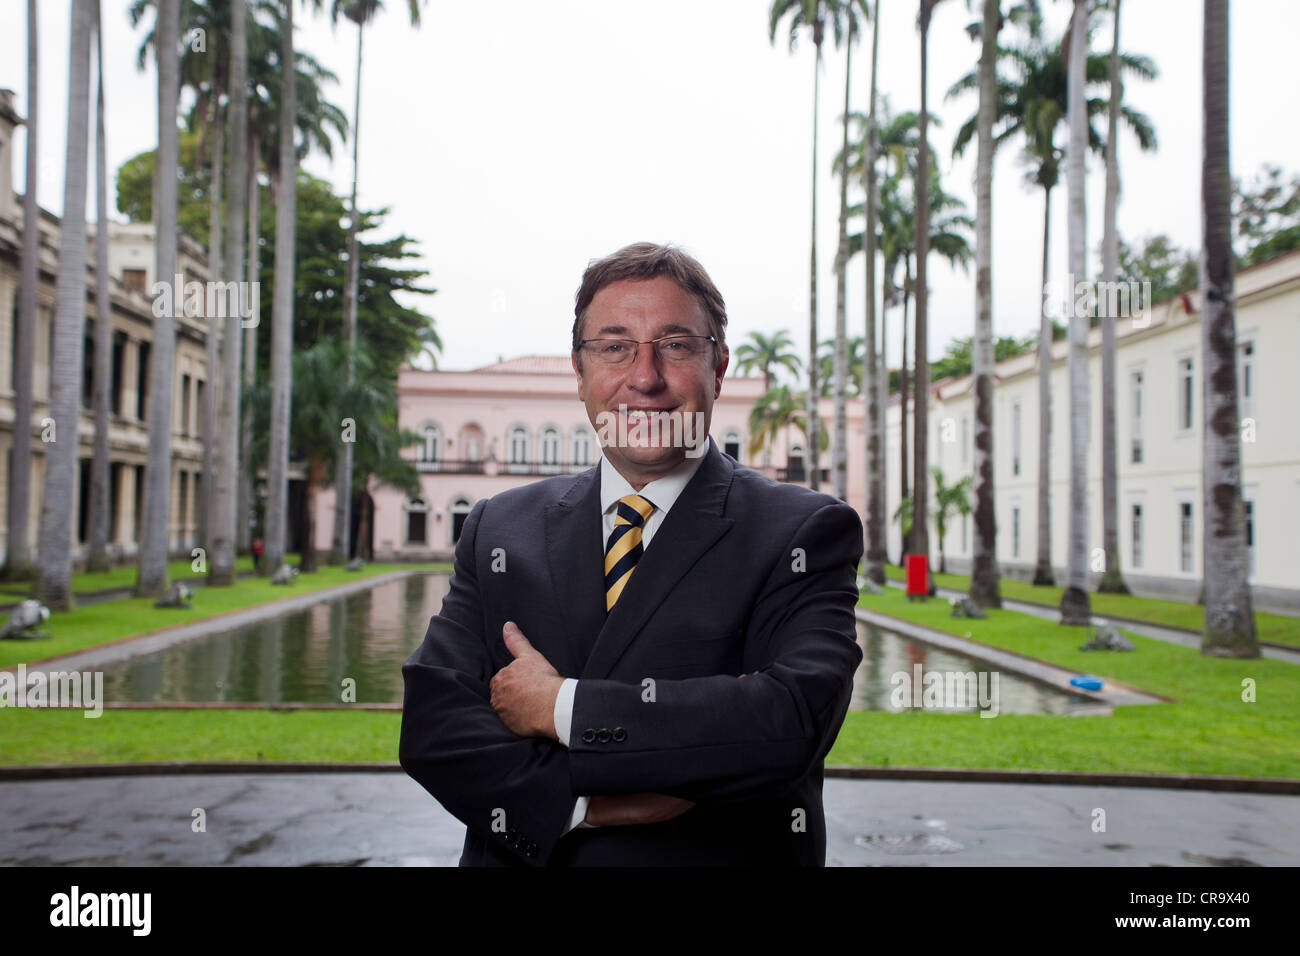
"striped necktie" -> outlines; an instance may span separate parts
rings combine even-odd
[[[626,585],[637,562],[643,553],[642,532],[645,522],[655,509],[655,504],[635,493],[620,498],[617,505],[615,525],[607,543],[604,562],[604,576],[607,612],[613,607]]]

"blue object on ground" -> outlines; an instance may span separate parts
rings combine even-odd
[[[1090,675],[1080,675],[1070,679],[1070,684],[1079,687],[1083,689],[1096,691],[1101,689],[1103,685],[1103,680],[1097,677]]]

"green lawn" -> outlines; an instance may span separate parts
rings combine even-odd
[[[105,572],[75,572],[72,576],[72,586],[74,593],[88,593],[115,588],[134,587],[137,575],[136,564],[127,564],[115,567]],[[169,562],[168,575],[170,580],[204,579],[208,573],[194,571],[191,559]],[[0,585],[0,594],[24,597],[31,593],[30,583],[6,582]],[[253,566],[251,556],[236,557],[236,572],[252,571]]]
[[[1137,650],[1129,653],[1082,652],[1076,649],[1087,639],[1086,628],[1067,628],[1016,612],[990,609],[988,620],[950,619],[946,600],[909,603],[901,591],[891,588],[881,595],[863,595],[862,606],[954,634],[1054,663],[1078,672],[1096,674],[1174,699],[1176,703],[1119,707],[1111,717],[1072,717],[1005,714],[993,719],[922,711],[850,713],[827,763],[870,765],[1208,774],[1300,778],[1300,668],[1285,662],[1264,659],[1240,660],[1203,657],[1197,650],[1128,633]],[[1241,701],[1243,678],[1255,680],[1256,703]]]
[[[950,620],[944,600],[908,603],[901,591],[890,589],[884,594],[863,596],[862,606],[1031,656],[1084,673],[1097,674],[1172,698],[1174,703],[1116,708],[1112,717],[1075,717],[1004,714],[989,720],[970,714],[850,712],[827,762],[846,765],[1176,773],[1300,778],[1300,668],[1281,661],[1208,659],[1192,649],[1130,634],[1136,652],[1097,654],[1077,651],[1087,636],[1083,628],[1065,628],[1017,612],[990,610],[988,620]],[[89,721],[78,711],[6,709],[0,711],[0,765],[196,760],[209,761],[390,761],[396,759],[400,714],[371,711],[167,710],[105,710],[102,717]],[[1241,701],[1243,677],[1255,680],[1257,702]],[[324,569],[316,575],[329,584],[328,575],[339,569]]]
[[[0,642],[0,668],[46,658],[179,624],[205,619],[236,610],[395,570],[417,567],[409,564],[368,564],[359,572],[349,572],[340,566],[322,566],[315,573],[300,575],[291,586],[272,586],[266,578],[255,577],[240,579],[233,587],[195,587],[191,609],[156,609],[152,598],[131,597],[84,605],[68,612],[54,612],[41,630],[52,635],[50,639]]]
[[[1092,609],[1096,613],[1198,631],[1203,627],[1204,608],[1199,605],[1173,600],[1092,592],[1089,596]],[[1257,639],[1300,647],[1300,618],[1263,612],[1255,612]],[[1059,607],[1063,587],[1036,586],[1032,583],[1001,577],[1000,590],[1003,598]],[[942,574],[933,572],[936,587],[969,591],[969,576],[954,574]],[[904,569],[887,563],[884,571],[889,580],[904,581]]]

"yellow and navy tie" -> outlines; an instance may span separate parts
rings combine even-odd
[[[643,552],[642,541],[642,532],[645,522],[655,509],[655,505],[641,495],[633,494],[620,498],[617,505],[615,524],[608,541],[604,561],[604,577],[607,611],[613,608]]]

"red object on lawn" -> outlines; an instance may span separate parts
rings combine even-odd
[[[908,554],[905,561],[906,571],[906,594],[908,598],[919,597],[924,597],[928,595],[927,577],[927,556],[923,554]]]

